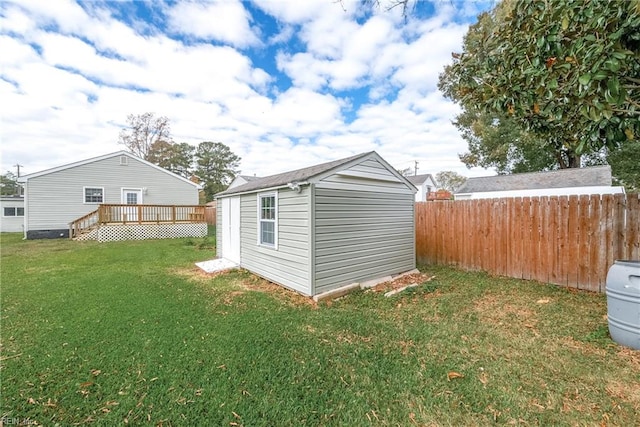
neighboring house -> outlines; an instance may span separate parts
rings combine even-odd
[[[124,151],[112,153],[23,176],[17,180],[24,185],[25,203],[25,235],[26,239],[69,237],[69,223],[94,211],[102,204],[151,205],[198,205],[198,184]],[[130,222],[138,221],[138,210],[131,208],[125,218]]]
[[[470,178],[458,189],[454,196],[456,200],[490,198],[573,195],[604,194],[624,193],[623,187],[612,187],[612,178],[610,165],[592,167],[564,169],[552,171]]]
[[[254,176],[243,175],[239,175],[234,178],[234,179],[229,185],[227,189],[231,189],[236,187],[261,178]]]
[[[217,194],[217,239],[218,256],[231,261],[269,280],[309,296],[313,296],[341,287],[412,270],[415,266],[414,197],[416,188],[376,153],[370,152],[343,159],[255,180]]]
[[[20,196],[1,196],[0,199],[1,223],[0,232],[22,232],[24,228],[24,197]]]
[[[427,201],[429,196],[431,192],[436,190],[437,184],[435,180],[431,174],[424,174],[411,176],[406,177],[414,186],[418,188],[418,191],[415,195],[415,202],[422,202]]]

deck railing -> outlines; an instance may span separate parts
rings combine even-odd
[[[198,222],[205,222],[205,207],[197,205],[137,205],[115,204],[101,204],[98,210],[100,224],[109,223],[120,223],[124,224],[133,223],[159,223]]]
[[[182,223],[198,223],[205,222],[205,206],[193,205],[138,205],[116,204],[101,204],[98,209],[70,223],[70,238],[74,238],[80,234],[101,224],[117,224]]]
[[[86,231],[94,228],[98,225],[99,221],[99,208],[75,220],[69,224],[69,238],[73,239],[75,237]]]

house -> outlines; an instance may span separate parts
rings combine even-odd
[[[0,225],[1,223],[0,232],[22,232],[24,225],[24,197],[20,196],[0,196],[0,210],[2,215]]]
[[[245,184],[251,181],[253,181],[259,179],[259,177],[253,176],[243,175],[239,175],[234,178],[234,180],[229,184],[228,189],[229,189]]]
[[[175,223],[188,221],[185,215],[193,215],[193,209],[179,208],[174,206],[194,206],[198,204],[198,184],[177,175],[124,151],[119,151],[23,176],[18,179],[24,187],[24,231],[26,239],[66,237],[75,229],[76,220],[87,222],[87,228],[94,228],[95,223],[125,225],[129,227],[103,230],[112,236],[126,231],[133,238],[149,238],[148,234],[154,226],[142,224],[150,222],[169,222],[172,217],[174,226],[164,231],[155,228],[153,237],[165,237],[156,233],[167,233],[172,237],[178,237],[184,234]],[[182,227],[200,235],[206,227],[203,217],[201,224]],[[169,205],[176,207],[171,209],[164,205]]]
[[[416,188],[374,151],[347,158],[254,180],[217,194],[217,226],[218,256],[231,261],[269,280],[306,295],[314,296],[348,285],[408,271],[415,268],[414,199]]]
[[[592,167],[565,169],[551,171],[469,178],[457,191],[454,195],[456,200],[511,197],[552,196],[569,195],[608,194],[624,193],[623,187],[612,187],[612,178],[610,165]]]
[[[422,202],[427,201],[429,196],[431,192],[436,190],[437,184],[435,180],[431,174],[422,174],[420,175],[408,176],[407,178],[414,186],[418,188],[418,191],[415,195],[415,202]]]

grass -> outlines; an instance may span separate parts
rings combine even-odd
[[[319,305],[241,270],[213,277],[199,272],[192,263],[212,258],[214,240],[188,239],[107,243],[55,241],[22,241],[19,235],[1,234],[1,373],[2,416],[41,424],[150,425],[476,425],[499,424],[570,425],[635,425],[640,417],[640,355],[612,343],[607,332],[605,296],[445,268],[422,268],[435,279],[388,299],[376,292],[357,292],[332,303]]]

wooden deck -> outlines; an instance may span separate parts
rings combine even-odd
[[[70,230],[69,236],[73,239],[79,236],[103,225],[129,225],[136,224],[140,225],[149,224],[184,224],[205,223],[205,206],[195,205],[138,205],[116,204],[101,204],[96,210],[85,215],[75,220],[69,224]]]

